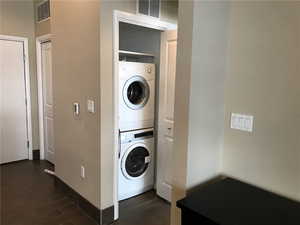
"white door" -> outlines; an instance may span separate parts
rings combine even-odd
[[[53,103],[52,80],[52,55],[51,42],[46,42],[41,44],[42,48],[41,46],[42,60],[42,69],[43,91],[43,103],[44,103],[43,107],[44,115],[44,136],[45,144],[44,142],[45,155],[45,159],[54,164],[54,152],[55,154],[54,145],[54,141],[53,112]]]
[[[172,173],[173,137],[174,115],[175,86],[176,66],[177,37],[177,31],[167,31],[162,34],[161,53],[161,68],[159,104],[158,138],[157,151],[158,151],[157,162],[157,194],[161,197],[165,199],[170,202],[171,201],[172,183]]]
[[[27,132],[27,122],[26,99],[25,71],[24,50],[23,42],[3,40],[0,39],[0,123],[1,133],[0,142],[0,163],[6,163],[21,160],[28,159]]]

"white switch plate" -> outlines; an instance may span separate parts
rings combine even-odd
[[[85,177],[85,167],[83,166],[81,166],[81,178],[84,179]]]
[[[235,129],[244,131],[249,132],[253,132],[253,130],[254,116],[250,115],[245,115],[234,113],[232,113],[231,116],[231,129]]]
[[[95,105],[93,100],[88,100],[87,102],[87,106],[88,112],[93,113],[95,113]]]

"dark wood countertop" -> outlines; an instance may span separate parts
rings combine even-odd
[[[288,199],[269,192],[253,186],[231,178],[227,178],[212,184],[208,185],[193,193],[184,199],[177,202],[177,206],[183,210],[188,211],[210,220],[217,224],[224,225],[300,225],[300,203]]]

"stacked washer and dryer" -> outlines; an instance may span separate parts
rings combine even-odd
[[[119,61],[119,120],[120,138],[119,161],[119,200],[123,200],[140,194],[152,189],[154,185],[155,167],[155,142],[154,133],[155,111],[155,64],[135,62]]]

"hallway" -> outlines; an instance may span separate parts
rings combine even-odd
[[[51,165],[45,161],[23,161],[16,163],[8,164],[0,166],[1,182],[1,219],[0,224],[3,225],[96,225],[97,223],[86,215],[81,209],[76,206],[75,202],[54,186],[54,178],[42,172],[46,168],[51,168]],[[115,225],[169,225],[169,218],[170,206],[162,200],[157,197],[152,191],[145,194],[120,203],[120,219]]]

